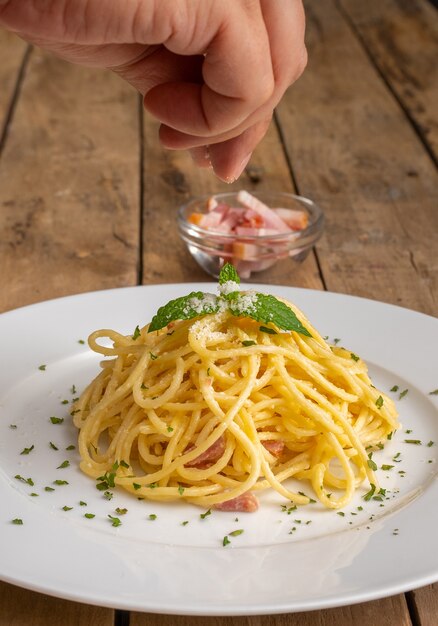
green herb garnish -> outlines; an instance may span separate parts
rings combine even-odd
[[[53,416],[49,418],[52,424],[62,424],[64,422],[64,418],[61,418]]]
[[[120,519],[111,515],[108,514],[108,517],[112,523],[112,526],[115,527],[122,525],[122,523]]]
[[[68,481],[64,480],[63,480],[58,479],[53,481],[53,484],[60,486],[64,485],[68,485],[69,484]]]
[[[34,451],[34,447],[33,443],[30,447],[26,448],[25,448],[19,453],[22,455],[28,455],[33,449]]]
[[[154,521],[157,519],[157,515],[155,514],[150,514],[148,517],[149,520]]]
[[[377,407],[378,408],[380,409],[383,405],[384,401],[382,396],[380,394],[375,403]]]
[[[200,517],[201,519],[205,519],[207,516],[211,515],[211,509],[208,509],[205,513],[201,514],[200,513]]]
[[[132,336],[132,339],[135,340],[139,337],[140,337],[141,333],[138,325],[137,325]]]
[[[248,347],[251,346],[256,345],[256,342],[252,340],[245,340],[241,342],[244,347]]]
[[[64,460],[57,468],[57,469],[61,469],[69,467],[70,463],[68,460]]]
[[[11,523],[15,525],[23,525],[23,520],[20,518],[15,518],[11,520]]]
[[[409,390],[407,389],[403,390],[399,395],[399,400],[400,400],[407,395],[407,394]]]
[[[41,364],[38,368],[39,370],[44,371],[46,370],[46,366],[44,363],[42,366]]]
[[[360,360],[360,357],[353,353],[350,353],[351,358],[356,362]]]
[[[254,292],[242,293],[236,290],[230,293],[221,292],[218,296],[201,292],[194,292],[171,301],[159,309],[149,325],[148,332],[156,331],[166,326],[171,322],[178,320],[186,320],[216,313],[220,310],[228,309],[232,315],[240,317],[248,317],[260,323],[272,323],[282,330],[295,331],[307,336],[311,336],[310,332],[304,327],[295,314],[287,305],[273,296]],[[239,284],[240,280],[234,267],[228,263],[222,268],[219,278],[219,284],[223,285],[228,282]],[[275,333],[275,329],[269,328],[266,332]]]

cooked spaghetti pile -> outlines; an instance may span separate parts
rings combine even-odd
[[[78,429],[82,471],[97,480],[98,489],[121,487],[138,497],[154,500],[184,500],[198,505],[226,510],[252,511],[258,507],[257,492],[271,488],[295,504],[306,504],[310,500],[303,492],[309,482],[317,498],[328,508],[341,508],[350,501],[359,485],[365,481],[378,489],[372,452],[383,444],[399,426],[393,401],[372,385],[364,362],[349,350],[326,343],[298,309],[287,304],[307,333],[283,330],[270,321],[266,324],[223,307],[218,311],[168,323],[164,328],[150,333],[148,325],[127,337],[112,330],[98,330],[89,337],[89,346],[110,359],[101,362],[102,371],[85,390],[75,405],[74,422]],[[97,342],[103,337],[111,339],[112,347],[104,347]]]

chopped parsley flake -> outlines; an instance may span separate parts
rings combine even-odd
[[[108,514],[108,517],[112,523],[112,526],[115,527],[122,525],[122,523],[120,519],[111,515]]]
[[[141,335],[140,330],[138,325],[137,325],[132,336],[132,339],[135,340]]]
[[[61,405],[62,404],[64,405],[69,403],[70,402],[66,399],[65,399],[61,401]]]
[[[13,424],[10,424],[9,427],[11,429],[17,429],[17,425]]]
[[[77,390],[75,385],[73,384],[70,390],[70,391],[74,396],[77,392]]]
[[[356,362],[360,360],[360,357],[353,353],[350,353],[351,358]]]
[[[120,462],[120,466],[125,468],[128,469],[130,467],[128,463],[126,461],[122,460]]]
[[[238,536],[244,533],[244,530],[242,529],[237,529],[229,533],[229,536],[236,537],[234,536]]]
[[[427,443],[427,447],[432,447],[434,445],[434,441],[430,440],[432,441],[430,441]]]
[[[125,515],[128,511],[128,509],[127,508],[123,508],[117,507],[115,510],[117,514],[121,515]]]
[[[49,444],[50,448],[53,448],[51,449],[58,451],[56,450],[60,450],[59,449],[54,443],[50,441]]]
[[[158,357],[158,355],[153,354],[155,353],[149,352],[151,360],[156,360]]]
[[[66,505],[62,507],[62,510],[67,511],[69,511],[73,509],[73,507],[70,507]]]
[[[62,424],[64,422],[64,418],[61,418],[53,416],[49,418],[52,424]]]
[[[178,491],[179,495],[181,495],[182,496],[184,492],[184,486],[183,488],[180,484],[178,487]]]
[[[87,503],[86,502],[81,500],[80,502],[79,500],[79,505],[82,506],[87,506]]]
[[[394,385],[390,390],[390,392],[397,392],[399,390],[399,386],[398,385]]]
[[[345,513],[342,511],[338,511],[337,514],[338,515],[342,517],[345,517]]]
[[[383,405],[384,401],[382,396],[380,394],[375,403],[377,407],[378,408],[380,409]]]
[[[190,521],[186,520],[181,523],[182,526],[186,526],[189,522]]]
[[[204,519],[208,516],[211,515],[211,509],[209,509],[204,513],[200,514],[200,518],[203,519]]]
[[[110,491],[105,491],[103,495],[106,498],[104,499],[110,500],[112,499],[114,494]]]
[[[11,523],[15,525],[23,525],[23,520],[20,518],[15,518],[11,520]]]
[[[84,517],[88,519],[93,519],[95,516],[95,514],[90,513],[86,513],[85,512]]]
[[[436,389],[430,392],[429,391],[429,395],[438,395],[438,389]]]
[[[334,338],[333,341],[333,342],[336,346],[341,340],[340,338]]]
[[[399,395],[399,400],[400,400],[407,395],[407,394],[409,390],[407,389],[403,390]]]
[[[262,325],[259,328],[260,331],[266,333],[266,334],[270,334],[274,335],[279,333],[273,329]]]
[[[25,478],[18,474],[16,476],[15,474],[15,479],[16,479],[29,485],[30,486],[34,486],[34,481],[29,477],[30,478]]]
[[[28,455],[33,449],[34,451],[34,447],[33,443],[30,447],[26,448],[25,448],[19,453],[22,455]]]
[[[44,364],[41,365],[37,368],[42,371],[45,371],[46,369],[46,365]]]
[[[174,428],[170,426],[167,427],[167,432],[173,432]]]
[[[45,489],[44,490],[47,492],[51,492],[55,490],[53,487],[47,486],[43,488]]]
[[[421,440],[415,439],[405,439],[404,442],[409,444],[420,445],[421,445]]]
[[[382,470],[387,471],[391,470],[394,466],[394,465],[383,464],[381,467]]]
[[[377,465],[370,457],[367,462],[369,468],[375,471],[378,469]]]
[[[53,481],[53,484],[60,486],[64,485],[68,485],[69,484],[68,481],[64,480],[63,480],[58,479]]]
[[[257,344],[256,343],[256,342],[252,340],[245,340],[241,342],[244,347],[249,347]]]
[[[148,517],[149,520],[154,521],[157,519],[157,515],[155,514],[150,514]]]
[[[224,536],[222,543],[223,546],[225,547],[231,543],[228,537],[229,536]]]
[[[371,483],[370,487],[371,487],[370,489],[363,497],[365,501],[369,501],[374,495],[376,488],[376,486],[375,485]]]
[[[79,339],[78,342],[79,344],[84,345],[85,343],[86,342],[82,339]]]
[[[75,449],[76,447],[76,446],[72,444],[68,446],[64,449],[67,451],[70,451]]]
[[[139,490],[141,488],[141,484],[136,483],[132,483],[132,485],[135,490]]]
[[[57,469],[61,469],[66,468],[70,466],[70,462],[68,460],[64,460],[57,468]]]

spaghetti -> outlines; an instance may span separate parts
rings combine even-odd
[[[271,322],[264,327],[259,321],[226,309],[185,320],[173,321],[160,330],[148,333],[149,325],[127,337],[112,330],[98,330],[89,337],[90,348],[110,359],[102,362],[102,370],[75,403],[74,422],[79,430],[79,447],[82,471],[98,481],[98,488],[121,487],[138,497],[154,500],[184,500],[202,506],[230,510],[256,510],[256,492],[271,488],[296,505],[309,503],[309,497],[291,489],[288,479],[310,482],[317,498],[328,508],[340,508],[348,503],[361,483],[366,480],[377,490],[376,466],[369,451],[381,446],[399,426],[393,401],[372,386],[364,361],[346,349],[328,344],[293,305],[286,303],[308,333],[283,330]],[[110,339],[113,347],[105,347],[97,342],[104,337]]]

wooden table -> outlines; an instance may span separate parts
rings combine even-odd
[[[434,315],[438,311],[438,212],[436,174],[438,146],[438,29],[436,9],[426,0],[346,0],[314,2],[307,2],[309,67],[278,107],[276,120],[236,188],[290,190],[311,197],[325,209],[328,218],[325,236],[298,270],[286,263],[263,273],[259,281],[353,294],[392,303]],[[209,172],[196,170],[187,154],[162,151],[156,139],[156,123],[143,114],[140,97],[112,73],[70,66],[2,32],[0,38],[0,217],[1,226],[0,253],[1,282],[0,307],[2,311],[63,295],[129,285],[208,280],[190,257],[178,237],[175,218],[176,207],[191,196],[225,189]],[[199,618],[129,613],[60,600],[0,583],[0,625],[187,626],[250,626],[337,625],[431,626],[438,624],[438,584],[367,604],[310,613],[248,618]]]

